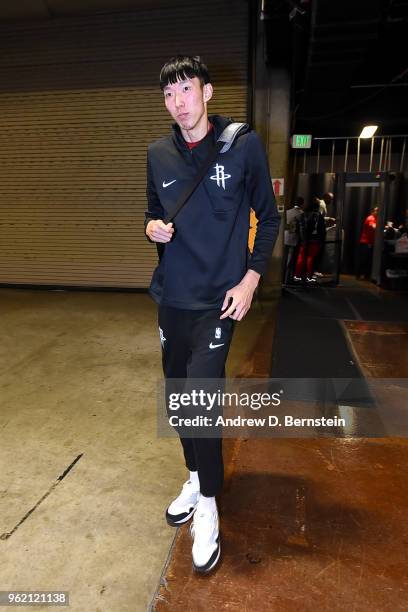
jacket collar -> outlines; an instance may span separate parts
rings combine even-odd
[[[228,125],[234,121],[230,118],[218,115],[209,115],[208,117],[209,121],[213,124],[215,130],[211,130],[203,140],[203,142],[209,140],[210,142],[214,142],[214,138],[216,140],[225,128]],[[172,123],[172,136],[175,143],[178,149],[182,150],[186,150],[186,144],[181,132],[180,128],[177,123]]]

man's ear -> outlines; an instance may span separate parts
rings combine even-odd
[[[208,83],[204,85],[203,89],[203,93],[204,101],[207,102],[212,98],[213,92],[213,88],[211,84],[212,83]]]

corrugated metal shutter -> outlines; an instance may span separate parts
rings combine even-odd
[[[13,23],[0,29],[0,283],[108,287],[147,287],[157,258],[154,246],[147,243],[143,233],[143,212],[145,208],[145,162],[147,144],[168,132],[170,123],[157,82],[159,69],[165,60],[177,53],[201,54],[210,66],[216,95],[209,108],[210,112],[225,114],[246,121],[247,111],[248,26],[247,3],[243,0],[225,1],[212,0],[175,8],[37,22]]]

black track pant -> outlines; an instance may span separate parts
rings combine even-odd
[[[162,352],[163,371],[166,379],[173,378],[183,379],[198,378],[210,378],[219,379],[225,377],[225,363],[227,358],[235,322],[229,318],[219,320],[221,310],[187,310],[163,306],[159,306],[158,318]],[[190,471],[198,471],[201,493],[205,496],[210,497],[219,494],[223,484],[224,474],[222,452],[222,438],[180,438],[183,448],[186,466]]]

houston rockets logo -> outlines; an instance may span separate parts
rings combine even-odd
[[[216,174],[210,177],[212,181],[213,180],[217,181],[217,186],[219,187],[221,186],[225,191],[225,180],[231,178],[231,174],[225,174],[224,171],[224,166],[217,163],[214,167],[215,171],[216,169]]]

